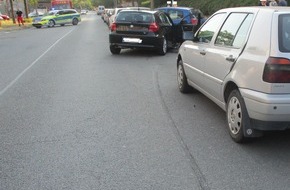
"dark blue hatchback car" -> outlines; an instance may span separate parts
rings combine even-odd
[[[157,10],[167,13],[172,20],[175,25],[181,24],[179,23],[182,21],[183,21],[188,24],[197,25],[198,23],[198,15],[200,15],[200,19],[201,19],[199,24],[201,25],[206,19],[202,12],[198,9],[196,9],[188,7],[161,7],[156,9]]]

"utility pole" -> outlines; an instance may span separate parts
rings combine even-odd
[[[27,19],[28,17],[28,9],[27,0],[24,0],[24,1],[25,15]]]
[[[153,11],[154,8],[154,0],[150,0],[150,6]]]
[[[14,9],[13,8],[13,4],[12,0],[8,0],[10,1],[11,12],[12,18],[14,25],[16,23],[15,18]]]

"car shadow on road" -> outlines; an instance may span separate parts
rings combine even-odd
[[[137,48],[135,49],[122,49],[120,54],[117,56],[124,55],[129,56],[127,55],[134,56],[154,56],[159,57],[157,56],[162,56],[164,55],[159,55],[157,51],[156,50],[144,49]],[[168,54],[174,53],[174,54],[178,53],[178,49],[169,49],[167,53]]]

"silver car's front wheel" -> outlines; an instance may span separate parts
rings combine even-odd
[[[188,85],[187,81],[187,77],[186,77],[184,69],[182,60],[181,59],[178,61],[177,72],[177,77],[178,87],[180,91],[180,92],[185,93],[189,92],[191,87]]]

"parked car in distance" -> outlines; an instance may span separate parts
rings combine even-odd
[[[274,6],[270,7],[243,7],[222,9],[213,14],[196,33],[193,40],[184,42],[179,49],[177,60],[177,77],[179,90],[184,93],[188,92],[192,87],[201,92],[224,110],[226,111],[227,122],[230,135],[234,141],[240,143],[252,137],[257,137],[262,136],[263,131],[276,130],[284,130],[290,128],[290,17],[290,8]]]
[[[130,48],[144,48],[155,49],[160,55],[164,55],[167,53],[167,49],[172,46],[174,38],[173,24],[170,19],[165,13],[158,11],[134,10],[122,10],[117,16],[115,22],[111,26],[111,32],[109,35],[110,50],[112,54],[120,54],[121,49]]]
[[[2,14],[0,11],[0,18],[1,16],[3,20],[10,20],[10,17],[8,15]]]
[[[44,13],[42,12],[30,12],[28,15],[28,17],[32,18],[34,17],[38,17],[41,16],[39,17],[44,16]]]
[[[42,26],[53,27],[56,25],[58,25],[65,26],[63,25],[68,24],[77,25],[81,20],[80,13],[73,9],[61,9],[63,10],[58,10],[50,11],[48,14],[48,15],[41,17],[40,20],[36,19],[34,19],[32,25],[37,28],[41,28]]]
[[[97,9],[97,15],[101,15],[105,10],[105,6],[101,5],[99,5]]]
[[[103,21],[107,24],[109,23],[109,19],[112,14],[112,13],[114,9],[110,8],[106,9],[105,10]]]
[[[88,10],[86,10],[82,9],[80,12],[81,15],[86,15],[88,12]]]

